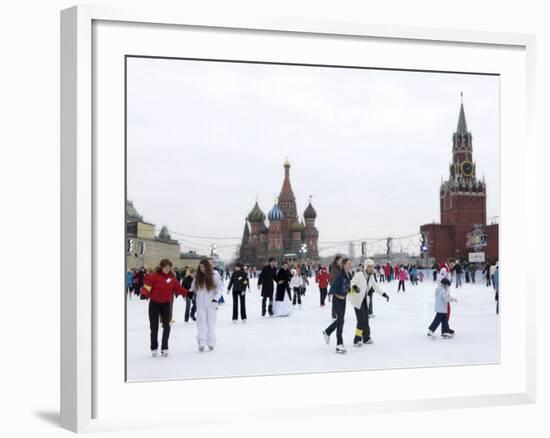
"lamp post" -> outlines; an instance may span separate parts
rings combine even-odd
[[[304,242],[299,249],[301,264],[303,264],[303,261],[305,253],[307,253],[307,246]]]

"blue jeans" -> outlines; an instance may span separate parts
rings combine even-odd
[[[461,287],[462,285],[462,283],[461,274],[457,273],[456,276],[456,288]]]

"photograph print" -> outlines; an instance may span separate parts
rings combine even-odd
[[[271,63],[224,60],[126,56],[126,246],[125,261],[126,372],[127,382],[489,364],[500,362],[499,293],[499,200],[500,84],[498,75],[462,72],[417,71],[344,66]]]

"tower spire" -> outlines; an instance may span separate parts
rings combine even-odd
[[[463,92],[461,92],[461,103],[459,117],[457,127],[457,132],[455,132],[459,135],[465,135],[468,133],[463,102]]]

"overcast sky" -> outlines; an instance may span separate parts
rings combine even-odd
[[[128,197],[145,220],[160,226],[165,224],[186,250],[192,249],[205,253],[209,244],[216,243],[223,258],[233,255],[238,240],[189,238],[175,233],[219,237],[241,237],[245,220],[257,199],[266,216],[281,188],[284,172],[283,163],[287,155],[291,163],[291,180],[300,215],[305,208],[310,194],[318,214],[319,244],[325,255],[346,247],[327,242],[391,236],[397,237],[417,233],[421,224],[439,220],[439,187],[442,176],[447,179],[452,152],[452,133],[456,130],[462,90],[468,128],[471,132],[478,177],[485,175],[488,196],[487,217],[499,216],[499,78],[490,76],[196,61],[128,58],[127,81],[128,102],[127,183]],[[412,250],[410,241],[403,240],[404,249]],[[383,250],[382,246],[373,245],[369,252]]]

